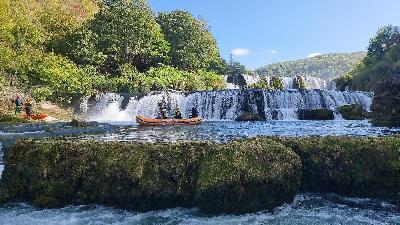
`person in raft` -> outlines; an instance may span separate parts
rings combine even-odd
[[[15,114],[19,114],[21,113],[23,109],[23,104],[22,99],[18,94],[17,97],[15,101]]]
[[[174,111],[174,119],[182,119],[182,115],[180,110],[177,106]]]
[[[158,102],[159,112],[159,117],[156,119],[168,119],[167,112],[165,107],[163,103],[161,101],[159,104]]]
[[[196,107],[192,107],[190,118],[195,118],[199,117],[198,111],[197,111]]]
[[[28,117],[31,117],[32,115],[32,99],[31,101],[30,97],[28,97],[25,102],[24,106],[25,108],[25,112]]]

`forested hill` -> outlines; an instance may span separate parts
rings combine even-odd
[[[366,56],[366,52],[356,52],[354,53],[343,53],[327,54],[299,60],[285,62],[272,64],[256,69],[255,73],[261,76],[287,76],[291,77],[298,76],[303,76],[307,75],[312,76],[319,77],[326,80],[331,80],[350,71]]]

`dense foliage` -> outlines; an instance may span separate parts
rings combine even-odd
[[[262,67],[255,70],[255,74],[262,76],[286,76],[290,77],[301,76],[312,76],[321,78],[327,80],[331,80],[352,70],[365,56],[365,52],[355,52],[357,53],[339,54],[329,54],[317,56],[305,59],[298,60],[273,64]]]
[[[216,89],[224,88],[223,78],[217,74],[225,71],[215,42],[204,21],[196,19],[188,13],[178,11],[170,14],[160,14],[159,19],[164,18],[164,31],[159,24],[156,16],[144,0],[103,0],[99,1],[89,0],[47,0],[43,1],[29,0],[0,0],[0,90],[7,84],[20,87],[30,93],[38,100],[50,100],[68,104],[96,91],[141,92],[171,89],[186,91]],[[184,15],[176,18],[186,31],[176,36],[171,35],[166,23],[176,15]],[[184,59],[189,61],[185,65],[176,63]],[[177,42],[185,44],[177,47]],[[190,33],[190,38],[183,36]],[[178,54],[180,59],[174,58]]]
[[[362,62],[354,70],[336,80],[338,88],[343,89],[349,88],[353,90],[374,91],[375,93],[371,107],[372,111],[372,121],[374,125],[383,126],[400,126],[400,67],[400,27],[396,26],[387,26],[382,28],[377,32],[376,36],[371,39],[367,55]]]
[[[387,26],[382,28],[377,32],[376,36],[371,39],[367,55],[362,62],[353,70],[336,80],[338,88],[343,89],[347,87],[354,90],[373,91],[378,90],[379,83],[388,81],[396,77],[400,77],[400,27],[396,26]]]
[[[207,23],[203,20],[199,20],[193,17],[189,12],[181,11],[174,11],[170,13],[160,13],[157,19],[166,38],[171,47],[171,51],[169,53],[172,65],[178,68],[186,70],[191,70],[208,69],[214,66],[222,63],[218,48],[215,40],[208,28]]]

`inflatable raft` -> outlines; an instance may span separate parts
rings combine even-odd
[[[201,124],[202,120],[200,117],[193,118],[189,119],[158,119],[146,118],[141,116],[137,116],[136,119],[136,121],[139,125],[144,126],[158,126],[177,125],[197,125]]]
[[[22,116],[23,119],[27,119],[38,120],[42,120],[48,117],[48,115],[44,114],[34,114],[29,117],[29,116],[25,114],[25,115]]]

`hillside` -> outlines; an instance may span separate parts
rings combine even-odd
[[[339,53],[322,55],[310,58],[298,60],[279,63],[272,64],[256,69],[255,72],[257,75],[264,76],[286,76],[290,77],[299,76],[305,76],[305,75],[318,77],[327,80],[331,80],[350,71],[366,56],[366,52],[357,52],[353,53]]]

